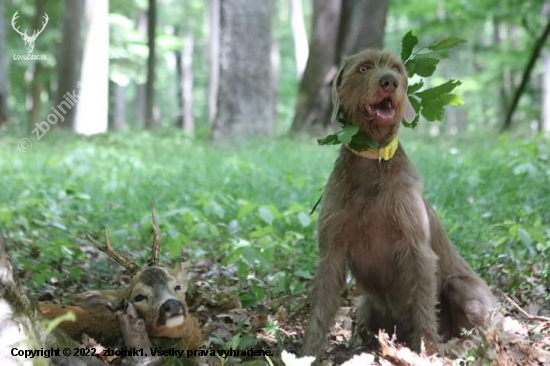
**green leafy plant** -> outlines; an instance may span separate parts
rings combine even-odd
[[[421,114],[428,122],[441,121],[444,116],[445,107],[449,105],[459,105],[463,104],[462,98],[452,92],[462,83],[458,80],[451,79],[435,87],[425,88],[425,80],[433,75],[440,61],[448,57],[449,50],[465,42],[462,38],[451,37],[443,39],[422,47],[418,47],[418,38],[411,29],[403,38],[402,43],[401,58],[407,70],[410,79],[416,76],[414,84],[409,85],[407,92],[410,101],[416,113],[415,119],[410,122],[403,121],[403,126],[415,129],[418,124]],[[378,142],[359,131],[358,127],[353,125],[346,125],[338,132],[318,140],[319,145],[329,145],[348,144],[356,150],[362,151],[368,148],[378,149]]]

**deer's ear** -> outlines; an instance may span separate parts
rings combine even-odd
[[[173,275],[176,279],[178,283],[182,286],[182,292],[184,293],[187,291],[188,283],[190,279],[190,275],[189,270],[191,267],[191,263],[189,262],[182,262],[181,265],[173,270]]]
[[[110,309],[119,301],[125,298],[128,292],[124,290],[105,290],[103,291],[89,291],[82,293],[71,295],[71,299],[75,305],[84,309],[91,313],[101,316],[111,316],[113,315]]]

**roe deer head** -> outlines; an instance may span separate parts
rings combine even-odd
[[[117,290],[89,291],[79,294],[72,295],[71,298],[76,306],[54,305],[40,305],[40,310],[49,318],[54,318],[70,311],[74,312],[77,318],[76,322],[64,322],[59,327],[77,341],[81,341],[83,332],[99,341],[103,346],[111,346],[118,345],[122,338],[120,327],[112,311],[122,301],[131,302],[135,308],[139,317],[145,321],[147,332],[153,342],[155,337],[178,339],[184,339],[187,349],[200,347],[200,331],[196,317],[188,317],[185,295],[187,290],[189,263],[183,263],[180,267],[173,270],[169,270],[159,265],[161,238],[154,206],[152,210],[153,241],[151,255],[148,261],[148,267],[141,268],[133,262],[116,252],[111,245],[107,229],[105,233],[105,245],[101,244],[88,233],[86,238],[112,258],[132,273],[128,288]]]

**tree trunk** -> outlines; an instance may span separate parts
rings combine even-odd
[[[342,0],[318,0],[313,3],[313,17],[308,60],[300,86],[293,123],[291,128],[292,132],[308,132],[316,134],[327,127],[331,121],[325,117],[330,115],[331,106],[330,91],[330,82],[336,73],[338,60],[339,34],[342,6]]]
[[[128,126],[126,118],[126,87],[111,81],[109,84],[109,94],[111,102],[110,101],[109,116],[109,130],[122,131],[127,130]]]
[[[502,128],[502,131],[506,131],[511,127],[513,115],[519,103],[519,100],[524,92],[528,83],[532,71],[536,62],[540,55],[542,49],[547,39],[550,34],[550,19],[535,44],[527,65],[523,72],[522,79],[520,85],[516,91]]]
[[[64,121],[55,125],[57,127],[63,127],[73,129],[75,125],[76,107],[69,108],[65,97],[66,93],[71,93],[76,89],[81,76],[83,52],[82,23],[83,16],[85,9],[85,0],[75,0],[66,2],[62,20],[62,24],[61,41],[59,46],[57,62],[57,78],[58,82],[55,105],[60,112],[65,111],[64,116]]]
[[[279,116],[278,111],[279,79],[281,64],[281,56],[279,43],[276,37],[273,37],[271,47],[271,93],[272,91],[271,100],[272,105],[271,112],[271,120],[275,122],[278,121]]]
[[[220,78],[217,107],[217,113],[213,129],[213,136],[215,140],[223,140],[254,135],[264,135],[271,132],[272,104],[271,62],[270,58],[272,37],[271,19],[274,9],[273,0],[221,0],[221,27]]]
[[[109,0],[86,0],[86,18],[87,28],[80,88],[78,92],[78,103],[75,124],[75,132],[88,135],[107,132],[108,126],[109,78]]]
[[[155,119],[154,111],[155,101],[155,84],[156,76],[155,78],[156,64],[156,34],[157,12],[157,7],[156,0],[148,0],[149,8],[148,6],[147,23],[147,28],[148,48],[149,50],[147,64],[147,77],[145,103],[145,124],[147,128],[158,128],[159,121]]]
[[[137,80],[134,85],[135,87],[134,114],[135,126],[139,128],[145,128],[145,100],[146,90],[145,84]],[[147,36],[147,12],[139,10],[138,14],[137,25],[137,32],[145,39]]]
[[[542,121],[540,130],[546,132],[550,132],[550,52],[546,52],[543,56],[544,68],[543,77],[542,84],[543,82],[542,89],[543,94],[542,97],[543,110],[542,115]]]
[[[8,121],[10,113],[8,108],[7,99],[9,80],[6,59],[8,57],[0,57],[0,126]],[[5,16],[5,3],[2,1],[0,4],[0,55],[6,55],[6,39]]]
[[[320,0],[314,2],[314,10],[312,32],[310,42],[310,55],[300,87],[294,120],[291,128],[292,132],[307,132],[314,135],[322,134],[329,126],[331,110],[330,85],[343,57],[357,52],[368,47],[383,48],[385,27],[389,4],[388,0]]]
[[[301,80],[307,63],[309,51],[309,47],[305,22],[303,8],[303,0],[290,0],[290,18],[294,45],[297,76],[298,80]]]
[[[193,110],[193,68],[192,70],[193,60],[194,40],[192,31],[190,27],[186,26],[186,33],[183,38],[184,42],[183,51],[179,50],[175,51],[175,55],[177,82],[177,87],[178,113],[176,126],[193,135],[195,130]],[[179,36],[179,28],[176,26],[174,35]]]
[[[366,48],[383,48],[384,44],[385,27],[389,5],[388,0],[344,0],[343,4],[341,26],[339,54],[339,59],[356,53]]]
[[[220,0],[210,0],[209,17],[209,70],[210,68],[209,76],[208,99],[208,121],[210,126],[212,126],[216,118],[217,104],[217,98],[219,86],[220,60],[220,31],[221,13],[220,15],[221,7]]]
[[[190,28],[184,38],[184,46],[182,63],[183,79],[182,77],[183,100],[183,127],[184,131],[190,134],[194,134],[195,128],[194,116],[193,111],[194,107],[193,96],[193,62],[194,38]]]
[[[41,112],[42,106],[41,99],[44,88],[44,82],[43,78],[44,64],[39,60],[37,60],[32,67],[32,79],[30,83],[30,101],[31,103],[29,116],[31,126],[41,121]],[[36,0],[35,7],[35,17],[33,21],[33,29],[41,29],[42,25],[46,0]]]

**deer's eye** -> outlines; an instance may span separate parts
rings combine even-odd
[[[137,295],[134,299],[135,302],[141,302],[147,300],[147,296],[141,295]]]
[[[176,285],[174,288],[175,291],[180,291],[182,289],[180,285]]]

